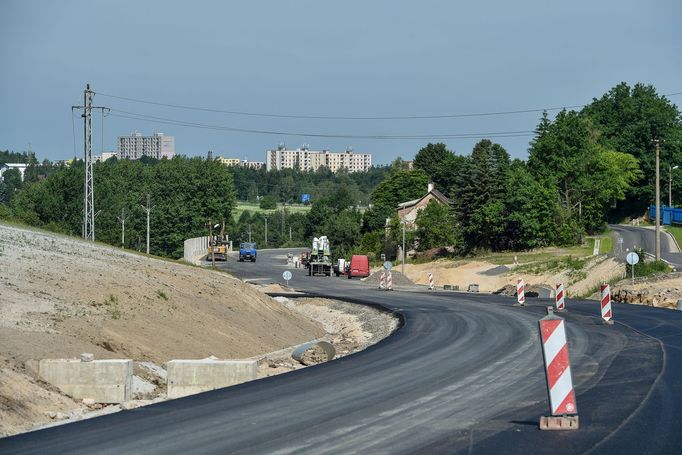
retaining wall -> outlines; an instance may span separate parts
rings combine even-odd
[[[169,399],[177,398],[202,392],[230,386],[256,379],[257,369],[257,362],[253,360],[215,360],[206,359],[202,360],[172,360],[166,363],[167,377],[167,394]]]
[[[198,265],[202,257],[207,254],[209,239],[208,235],[203,237],[191,238],[184,241],[184,253],[183,257],[186,262]]]
[[[39,375],[41,379],[55,386],[68,395],[76,399],[90,398],[99,403],[120,403],[132,399],[133,361],[128,359],[116,360],[96,360],[85,362],[79,360],[65,359],[45,359],[39,361]]]

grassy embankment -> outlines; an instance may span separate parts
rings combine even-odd
[[[676,240],[679,246],[682,247],[682,227],[678,226],[666,226],[665,228],[667,232],[669,232]]]
[[[305,213],[309,211],[311,206],[309,205],[291,205],[283,206],[282,204],[278,204],[276,209],[268,209],[270,210],[261,209],[259,205],[254,203],[243,202],[239,201],[232,212],[233,219],[238,220],[241,215],[244,211],[248,211],[256,213],[272,213],[279,210],[285,209],[292,213]]]

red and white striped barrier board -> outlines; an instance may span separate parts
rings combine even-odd
[[[434,290],[435,287],[434,284],[433,274],[430,272],[428,273],[429,283],[429,288],[430,290]]]
[[[572,380],[564,320],[551,314],[540,320],[539,324],[548,392],[551,416],[556,416],[572,414],[577,414],[577,407]]]
[[[381,270],[379,285],[379,289],[384,289],[385,287],[384,282],[385,284],[385,271],[383,270]]]
[[[392,283],[392,272],[389,270],[387,274],[387,290],[393,290]]]
[[[611,298],[610,285],[606,284],[601,284],[601,316],[604,321],[609,322],[612,318],[611,302]]]
[[[555,295],[556,305],[556,309],[559,311],[564,311],[565,309],[565,296],[564,287],[563,283],[561,283],[556,285],[556,291]]]
[[[519,305],[524,306],[525,304],[525,290],[524,292],[525,284],[523,280],[524,279],[518,279],[517,282],[517,300]]]

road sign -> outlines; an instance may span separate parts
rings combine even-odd
[[[284,270],[282,277],[283,275],[284,280],[286,280],[286,284],[288,288],[288,283],[291,278],[292,278],[292,274],[290,271],[286,270],[285,272]]]
[[[391,270],[392,268],[392,263],[389,261],[385,261],[387,262],[384,262],[383,266],[385,270]]]
[[[631,252],[627,254],[626,259],[627,263],[630,265],[636,265],[639,261],[639,255],[635,252]]]

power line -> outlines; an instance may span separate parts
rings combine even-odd
[[[448,133],[426,134],[383,135],[379,134],[366,135],[346,134],[324,133],[313,133],[251,129],[239,128],[186,121],[154,116],[132,112],[115,109],[112,108],[109,115],[122,118],[194,128],[245,133],[303,137],[324,138],[369,139],[413,139],[417,140],[430,139],[454,139],[487,138],[517,137],[530,136],[535,135],[534,131],[527,130],[515,131],[491,132],[461,133]]]
[[[553,111],[565,109],[575,109],[587,106],[587,104],[569,105],[558,107],[537,108],[513,110],[472,113],[437,114],[395,116],[353,116],[331,115],[308,115],[286,114],[265,113],[238,111],[165,103],[120,96],[97,92],[97,95],[138,103],[181,109],[246,116],[280,118],[303,119],[332,120],[405,120],[458,118],[509,115],[531,113],[537,113],[547,111]],[[682,95],[682,92],[677,92],[661,95],[668,97]]]

